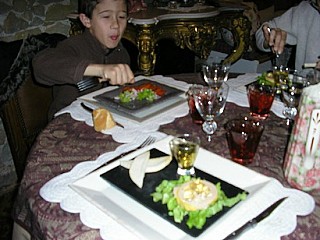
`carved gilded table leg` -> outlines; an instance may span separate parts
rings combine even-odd
[[[138,27],[141,29],[138,31],[137,42],[137,46],[139,51],[138,58],[138,65],[140,69],[144,74],[145,75],[151,75],[153,74],[156,60],[155,47],[155,40],[153,36],[153,32],[151,31],[152,25],[143,25]]]
[[[251,24],[248,18],[244,16],[242,12],[235,13],[231,12],[224,12],[220,14],[219,22],[216,24],[221,28],[225,28],[231,31],[233,35],[234,41],[234,47],[233,51],[225,60],[225,62],[232,63],[236,62],[243,54],[248,48],[250,41],[250,36]]]

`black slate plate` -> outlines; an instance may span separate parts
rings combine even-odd
[[[168,100],[181,94],[185,92],[178,89],[159,83],[147,79],[143,79],[129,86],[131,87],[139,86],[148,83],[155,85],[165,91],[165,94],[161,97],[151,102],[144,100],[135,100],[128,103],[121,103],[119,100],[115,99],[123,91],[124,87],[128,87],[128,86],[123,86],[117,89],[110,91],[104,93],[93,97],[95,99],[105,104],[109,107],[121,112],[132,113],[137,113],[149,107],[154,106],[158,104]]]
[[[101,177],[109,182],[144,206],[150,209],[166,220],[173,224],[188,234],[194,237],[198,237],[202,233],[229,210],[232,209],[226,207],[220,212],[210,218],[208,218],[206,223],[201,230],[195,228],[189,229],[184,220],[181,224],[174,222],[173,217],[169,216],[168,213],[167,207],[159,202],[155,203],[150,195],[161,182],[164,179],[170,180],[179,178],[176,173],[177,165],[174,158],[166,168],[159,172],[153,173],[149,173],[145,175],[144,184],[142,189],[138,188],[132,181],[129,176],[129,170],[119,166],[101,175]],[[196,176],[209,181],[215,184],[220,182],[222,189],[228,197],[233,197],[240,193],[245,191],[220,179],[210,175],[200,170],[196,169]],[[152,158],[156,157],[165,156],[166,154],[157,149],[153,148],[150,153]]]

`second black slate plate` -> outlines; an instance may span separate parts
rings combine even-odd
[[[177,166],[175,159],[174,158],[166,168],[159,172],[146,174],[144,180],[144,184],[142,189],[138,188],[132,181],[129,176],[129,170],[119,166],[101,175],[101,177],[109,182],[141,204],[147,207],[160,216],[188,234],[194,237],[198,237],[202,233],[229,210],[232,209],[226,207],[220,212],[208,219],[202,229],[197,229],[195,228],[189,229],[184,220],[181,224],[174,222],[173,217],[169,216],[168,213],[167,207],[159,202],[154,202],[150,194],[154,192],[156,187],[165,179],[170,180],[177,179],[178,175],[176,174]],[[210,175],[200,170],[196,169],[196,176],[209,181],[215,184],[219,182],[221,183],[221,188],[229,198],[245,191],[216,177]],[[150,157],[153,158],[168,155],[155,148],[150,150]]]

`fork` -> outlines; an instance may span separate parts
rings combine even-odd
[[[156,140],[156,138],[151,136],[147,136],[149,137],[137,148],[139,149],[149,145],[155,142]]]
[[[127,151],[114,158],[103,164],[97,168],[85,175],[88,175],[94,172],[111,163],[120,159],[126,155],[127,155],[138,150],[150,145],[155,142],[156,142],[157,138],[156,137],[148,136],[138,147],[132,150]]]
[[[150,145],[155,142],[156,142],[157,139],[155,137],[149,136],[148,137],[148,138],[143,141],[138,147],[132,150],[130,150],[121,154],[121,155],[113,159],[109,160],[106,164],[108,164],[125,156],[126,155],[127,155],[135,151],[143,148]]]
[[[84,78],[80,81],[77,83],[78,90],[81,92],[96,86],[100,83],[98,78],[96,77],[86,77]]]

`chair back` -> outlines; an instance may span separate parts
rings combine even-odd
[[[49,108],[53,99],[52,92],[52,87],[43,86],[35,82],[32,72],[32,59],[38,52],[48,47],[55,47],[58,42],[66,38],[63,34],[49,34],[45,33],[36,36],[32,36],[22,41],[15,41],[11,43],[0,42],[0,49],[5,48],[5,51],[1,51],[1,55],[6,54],[5,59],[6,63],[0,66],[10,66],[9,70],[1,67],[2,79],[0,79],[1,94],[0,101],[0,114],[11,151],[11,152],[19,182],[23,175],[24,170],[27,157],[30,150],[35,139],[48,122],[48,114]],[[7,53],[11,50],[13,54]]]

